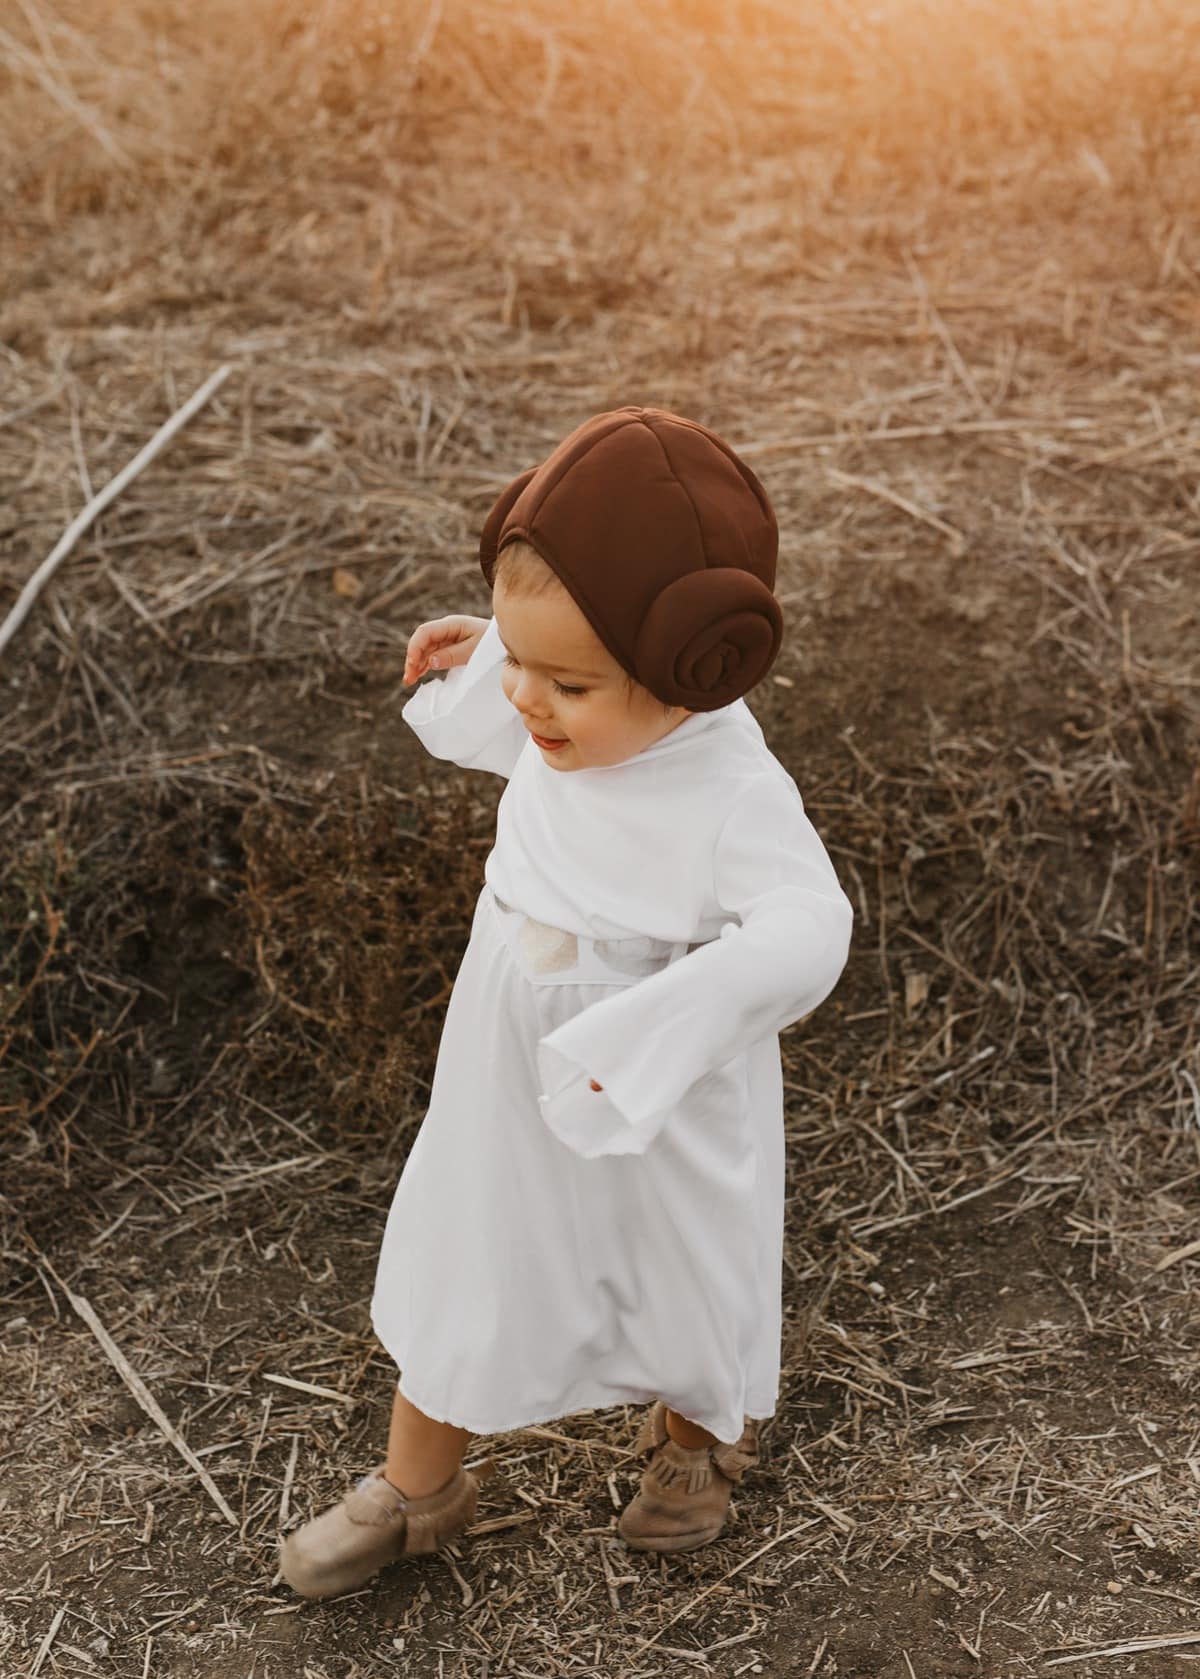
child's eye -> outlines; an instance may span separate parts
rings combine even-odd
[[[585,687],[561,685],[555,678],[554,685],[558,692],[564,695],[573,697],[582,695],[587,692]],[[515,667],[519,664],[511,654],[506,653],[504,657],[504,664]]]

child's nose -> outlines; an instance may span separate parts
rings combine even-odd
[[[521,712],[536,715],[546,711],[545,701],[537,683],[522,671],[517,680],[517,684],[512,696],[512,702]]]

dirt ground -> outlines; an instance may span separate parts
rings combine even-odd
[[[1200,844],[1200,237],[1170,149],[1131,151],[1130,130],[1065,132],[1044,150],[970,148],[925,169],[880,147],[853,167],[828,137],[773,129],[767,91],[719,152],[633,146],[620,100],[612,128],[571,126],[575,39],[564,23],[556,82],[540,82],[545,148],[517,145],[501,72],[454,14],[423,54],[434,91],[466,65],[488,112],[388,132],[328,101],[329,121],[254,154],[215,101],[211,141],[124,173],[105,148],[132,149],[124,105],[85,79],[105,41],[31,4],[0,45],[41,126],[8,152],[0,328],[0,620],[78,509],[219,364],[233,370],[206,408],[76,545],[0,661],[0,1673],[226,1679],[691,1675],[935,1679],[961,1675],[1183,1676],[1200,1670],[1200,975],[1196,934]],[[589,413],[625,402],[670,406],[719,427],[763,477],[780,513],[784,651],[750,704],[802,793],[858,912],[851,962],[832,1001],[784,1037],[789,1172],[784,1391],[725,1535],[700,1553],[655,1563],[622,1547],[614,1523],[637,1478],[632,1411],[582,1416],[476,1443],[486,1476],[477,1528],[439,1557],[393,1569],[348,1601],[300,1605],[273,1579],[278,1528],[324,1506],[378,1459],[394,1372],[371,1335],[366,1308],[389,1195],[418,1126],[502,784],[427,758],[400,719],[405,636],[427,616],[489,608],[473,545],[495,490]],[[120,1375],[122,1357],[208,1475],[204,1485]]]

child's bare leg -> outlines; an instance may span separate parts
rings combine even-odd
[[[471,1434],[468,1430],[436,1421],[426,1416],[397,1389],[391,1419],[384,1477],[390,1484],[410,1499],[425,1498],[446,1485],[462,1461]]]
[[[460,1467],[470,1433],[429,1418],[397,1391],[394,1405],[384,1474],[366,1475],[342,1501],[282,1538],[280,1560],[282,1577],[303,1597],[329,1597],[358,1588],[381,1567],[403,1556],[423,1554],[441,1547],[470,1525],[476,1510],[476,1481]]]
[[[671,1438],[686,1449],[696,1449],[717,1444],[716,1436],[667,1408],[665,1419],[667,1431]]]

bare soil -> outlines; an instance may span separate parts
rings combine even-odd
[[[562,105],[553,156],[506,154],[504,123],[416,121],[386,183],[370,172],[345,109],[280,157],[231,139],[209,176],[124,175],[64,147],[60,102],[12,201],[0,317],[0,617],[81,504],[220,361],[236,369],[212,403],[78,544],[0,664],[0,1673],[219,1678],[709,1674],[931,1679],[965,1674],[1188,1675],[1200,1659],[1200,973],[1196,940],[1200,839],[1199,242],[1168,151],[1134,158],[1127,138],[1072,133],[1034,165],[1013,146],[960,171],[838,170],[831,143],[666,159],[649,183],[628,153],[591,178]],[[278,1527],[323,1507],[379,1458],[394,1372],[371,1336],[366,1308],[388,1199],[423,1114],[443,1014],[492,837],[499,783],[426,758],[400,720],[405,635],[428,615],[489,609],[473,543],[495,489],[587,414],[625,401],[670,406],[717,426],[760,472],[780,511],[785,649],[750,703],[803,794],[859,913],[850,965],[834,999],[784,1038],[789,1166],[784,1394],[725,1535],[701,1553],[654,1562],[623,1549],[614,1522],[636,1482],[634,1414],[604,1412],[477,1443],[486,1479],[477,1529],[443,1556],[393,1569],[349,1601],[298,1605],[273,1578]],[[232,1523],[132,1394],[70,1296],[86,1303],[206,1469]],[[115,95],[90,118],[130,147]],[[574,167],[579,190],[546,209],[549,178]],[[430,48],[433,86],[455,68]]]

